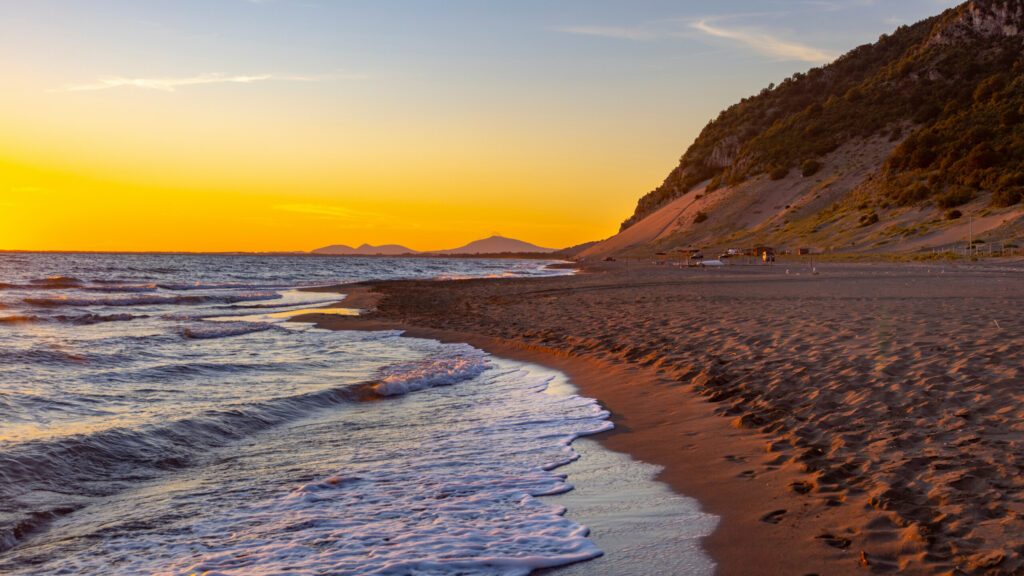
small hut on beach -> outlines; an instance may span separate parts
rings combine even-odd
[[[691,266],[697,266],[704,258],[702,248],[690,246],[688,247],[678,247],[672,250],[674,253],[678,255],[680,265]]]

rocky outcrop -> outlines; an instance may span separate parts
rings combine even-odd
[[[732,165],[736,159],[740,149],[740,141],[738,137],[734,135],[730,135],[716,143],[706,161],[706,165],[715,168],[724,168]]]
[[[944,45],[962,41],[973,36],[985,38],[1000,37],[1018,37],[1024,33],[1024,3],[1018,0],[975,0],[958,8],[955,17],[949,22],[941,22],[931,40],[931,44]]]

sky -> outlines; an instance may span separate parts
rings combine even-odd
[[[421,250],[448,248],[496,233],[553,248],[612,236],[643,194],[659,185],[703,126],[723,108],[790,75],[826,63],[853,47],[953,6],[953,0],[694,0],[0,0],[0,249],[170,251],[304,251],[330,244],[397,243]]]

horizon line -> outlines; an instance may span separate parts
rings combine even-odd
[[[260,255],[338,257],[404,257],[408,256],[419,257],[439,256],[444,257],[463,257],[500,255],[505,254],[547,256],[555,252],[506,252],[483,253],[440,254],[446,249],[428,251],[411,251],[407,253],[389,255],[379,254],[331,254],[317,253],[312,250],[303,251],[297,250],[291,251],[283,250],[251,251],[237,250],[215,251],[163,250],[91,250],[69,249],[0,249],[0,254],[117,254],[140,255]],[[556,252],[564,249],[556,249]]]

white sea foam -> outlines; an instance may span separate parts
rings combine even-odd
[[[545,393],[552,372],[493,358],[470,347],[403,338],[389,347],[411,348],[425,360],[420,366],[447,366],[463,361],[485,369],[455,385],[422,389],[399,400],[340,406],[300,427],[279,429],[255,438],[252,447],[233,455],[230,466],[190,472],[186,477],[107,500],[100,517],[71,516],[53,536],[53,546],[63,546],[62,531],[83,535],[99,523],[103,537],[94,538],[88,554],[46,559],[46,570],[96,574],[113,565],[122,574],[212,575],[331,574],[342,576],[467,575],[524,576],[535,570],[599,557],[603,552],[588,538],[589,529],[566,517],[566,509],[540,497],[572,490],[564,475],[552,469],[578,458],[570,444],[573,439],[609,428],[608,415],[593,399]],[[319,466],[324,472],[289,485],[285,479]],[[280,450],[290,455],[266,460]]]
[[[436,279],[441,280],[464,280],[481,278],[494,279],[505,278],[566,276],[575,274],[578,270],[570,268],[555,268],[548,266],[539,267],[533,266],[524,266],[520,265],[506,270],[497,271],[490,274],[483,275],[461,274],[439,274]],[[565,264],[569,262],[557,262],[560,264]]]
[[[589,530],[565,517],[565,509],[537,498],[573,489],[564,476],[551,470],[578,458],[570,445],[575,438],[609,429],[608,415],[595,401],[575,396],[559,397],[543,393],[552,376],[500,361],[488,368],[488,355],[465,345],[446,345],[421,363],[392,367],[396,387],[407,392],[425,383],[435,386],[460,382],[459,386],[431,391],[432,396],[413,395],[422,418],[432,413],[437,422],[409,421],[409,426],[420,433],[366,436],[369,445],[361,445],[362,436],[351,437],[368,462],[298,486],[279,498],[246,513],[244,525],[216,523],[198,527],[200,533],[233,530],[232,545],[167,573],[263,574],[328,572],[341,575],[461,575],[524,576],[534,570],[600,557],[601,551],[588,538]],[[402,407],[384,405],[375,419],[403,413]]]
[[[450,385],[479,376],[488,366],[487,355],[481,351],[466,345],[452,345],[445,353],[420,360],[395,364],[383,369],[380,381],[374,385],[374,391],[381,396],[393,396],[433,387]]]

